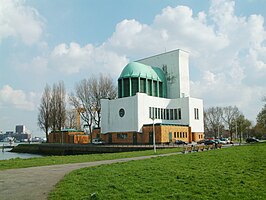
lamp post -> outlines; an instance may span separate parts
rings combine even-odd
[[[156,153],[156,149],[155,138],[155,132],[154,119],[156,118],[152,117],[153,123],[153,141],[154,153]]]

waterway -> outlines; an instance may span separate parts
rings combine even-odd
[[[42,157],[42,155],[35,154],[21,153],[10,152],[11,149],[7,148],[4,149],[4,152],[1,147],[0,150],[0,160],[6,160],[18,158],[24,159],[36,157]],[[4,146],[2,145],[9,146],[9,143],[4,142],[0,142],[0,147]],[[17,143],[14,144],[17,145]]]

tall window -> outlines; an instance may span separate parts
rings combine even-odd
[[[169,109],[166,109],[166,120],[169,120],[170,118],[170,116]]]
[[[129,78],[127,78],[123,80],[124,82],[124,97],[126,97],[130,96],[130,89]]]
[[[177,115],[178,117],[177,109],[174,109],[174,120],[177,120],[178,119]]]
[[[178,119],[181,120],[182,118],[182,117],[181,114],[182,116],[181,109],[181,108],[178,108]]]
[[[195,120],[198,120],[199,118],[199,109],[198,108],[194,108],[194,114]]]
[[[141,78],[140,79],[140,91],[138,92],[145,93],[146,91],[146,83],[145,79]]]
[[[152,96],[157,96],[157,81],[153,81],[153,92]]]
[[[132,90],[132,96],[136,95],[136,94],[138,91],[138,78],[131,78]]]
[[[163,97],[163,89],[162,82],[159,82],[159,97]]]
[[[118,98],[122,98],[122,79],[121,79],[119,80],[118,81]]]
[[[173,120],[173,109],[170,109],[170,120]]]
[[[147,93],[148,95],[152,96],[152,81],[150,80],[148,80],[148,84]]]

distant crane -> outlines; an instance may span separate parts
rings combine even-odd
[[[76,110],[76,121],[77,129],[81,130],[79,129],[81,129],[80,114],[86,111],[85,110],[85,109],[81,107],[77,109]]]

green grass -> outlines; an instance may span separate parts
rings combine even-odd
[[[228,199],[239,199],[243,200],[256,199],[266,199],[266,143],[242,146],[237,146],[230,148],[182,155],[182,154],[165,157],[159,157],[146,160],[132,161],[125,163],[121,163],[81,169],[72,172],[57,184],[53,192],[49,194],[49,199],[134,199],[215,199],[219,200]]]
[[[31,167],[40,166],[52,165],[61,164],[76,163],[87,162],[103,160],[110,160],[122,158],[137,157],[139,156],[154,155],[154,154],[153,150],[146,150],[148,151],[144,151],[126,152],[120,153],[98,154],[81,155],[63,156],[49,156],[36,158],[22,159],[18,158],[7,160],[1,160],[0,163],[0,170]],[[165,154],[169,153],[178,152],[182,150],[182,148],[173,148],[169,149],[157,149],[157,154]]]

